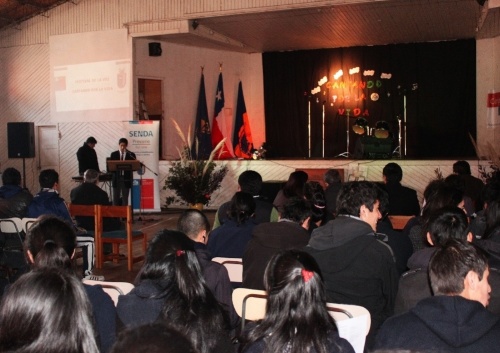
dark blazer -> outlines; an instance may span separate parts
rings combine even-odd
[[[388,194],[389,200],[389,215],[414,215],[416,216],[420,214],[420,206],[417,195],[416,190],[403,186],[399,183],[388,183],[383,185]]]
[[[123,177],[125,184],[126,188],[131,188],[132,184],[133,172],[131,171],[124,171]],[[112,172],[113,176],[112,177],[112,187],[116,187],[120,171],[115,171],[117,172]],[[120,156],[121,154],[119,150],[112,152],[109,159],[112,160],[120,160]],[[137,160],[136,155],[132,152],[128,151],[125,155],[125,160]]]

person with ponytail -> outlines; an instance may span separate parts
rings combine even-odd
[[[200,353],[216,353],[233,352],[233,347],[229,338],[229,319],[227,313],[217,301],[205,283],[195,251],[193,241],[180,231],[164,230],[156,235],[150,242],[146,255],[145,261],[137,277],[134,289],[126,295],[119,296],[117,307],[118,316],[127,328],[135,327],[158,321],[164,321],[188,337]]]
[[[22,275],[10,288],[4,297],[0,309],[0,352],[35,353],[52,353],[56,352],[73,353],[100,353],[95,338],[92,321],[92,309],[82,284],[79,279],[63,270],[54,268],[42,268]],[[56,244],[47,240],[45,246],[51,249],[47,252],[61,252],[56,249]]]
[[[241,339],[240,353],[273,353],[277,352],[298,353],[306,352],[315,353],[354,353],[352,346],[344,339],[339,336],[334,320],[329,314],[326,307],[326,295],[319,267],[312,256],[302,251],[294,250],[288,250],[274,255],[268,263],[264,277],[265,286],[268,293],[268,299],[266,309],[266,315],[263,320],[251,329],[244,332]]]
[[[33,270],[48,269],[59,269],[64,271],[78,279],[79,277],[75,271],[72,260],[75,252],[76,242],[76,235],[73,227],[62,219],[52,215],[45,215],[38,218],[28,230],[24,244],[26,256]],[[113,302],[109,296],[103,290],[101,286],[97,285],[88,285],[84,284],[84,289],[91,304],[95,321],[100,347],[100,352],[108,352],[115,341],[116,337],[116,310]]]

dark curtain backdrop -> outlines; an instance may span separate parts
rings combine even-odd
[[[308,158],[308,121],[310,115],[312,158],[323,157],[323,114],[325,125],[325,158],[334,157],[347,150],[347,130],[349,130],[349,152],[354,153],[360,136],[353,132],[352,127],[358,118],[364,117],[372,129],[381,121],[386,121],[393,138],[393,149],[398,146],[398,115],[402,120],[404,113],[403,102],[406,95],[407,137],[406,158],[462,158],[476,156],[468,134],[476,137],[476,51],[474,39],[447,42],[407,44],[284,52],[263,53],[263,58],[266,125],[266,140],[269,158]],[[328,82],[320,86],[321,92],[314,94],[310,92],[325,75]],[[332,76],[341,69],[344,75],[336,81]],[[359,66],[359,72],[349,74],[349,70]],[[373,76],[364,75],[365,70],[373,70]],[[381,74],[391,74],[390,78],[381,78]]]

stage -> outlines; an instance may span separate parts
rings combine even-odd
[[[320,180],[324,170],[332,168],[341,170],[345,181],[362,180],[374,181],[378,182],[382,181],[382,170],[385,165],[390,162],[398,163],[403,168],[403,177],[402,184],[417,190],[419,200],[422,201],[424,189],[430,181],[436,178],[438,172],[445,177],[452,173],[452,165],[458,159],[448,160],[421,160],[393,158],[389,159],[358,159],[336,158],[334,159],[301,159],[251,160],[233,160],[216,162],[228,165],[229,172],[223,182],[221,189],[214,193],[207,209],[216,209],[224,202],[229,200],[237,190],[237,179],[240,173],[246,170],[255,170],[261,174],[265,183],[281,183],[286,181],[290,173],[296,170],[306,170],[310,176],[310,180]],[[170,161],[160,161],[160,175],[161,205],[164,206],[166,197],[172,193],[162,189],[170,165]],[[485,160],[464,159],[471,165],[472,175],[479,177],[478,170],[479,164],[488,168],[489,162]],[[176,207],[183,205],[172,205]]]

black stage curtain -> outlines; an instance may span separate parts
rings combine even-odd
[[[312,158],[332,158],[347,150],[347,130],[349,130],[349,152],[353,154],[360,137],[351,130],[358,118],[365,118],[370,128],[374,128],[380,120],[386,122],[393,139],[393,148],[398,147],[398,117],[402,120],[404,113],[404,97],[406,97],[407,136],[406,157],[418,159],[447,158],[462,158],[476,156],[468,133],[476,139],[476,42],[472,39],[434,43],[424,43],[267,53],[263,53],[264,87],[266,123],[266,139],[269,158],[309,158],[308,122],[310,117]],[[343,69],[343,75],[335,81],[334,74]],[[324,119],[325,152],[323,156],[323,115]],[[320,86],[317,82],[326,76],[328,81]],[[319,86],[321,91],[312,95],[311,90]],[[348,71],[359,66],[359,73]],[[367,70],[373,70],[373,76]]]

